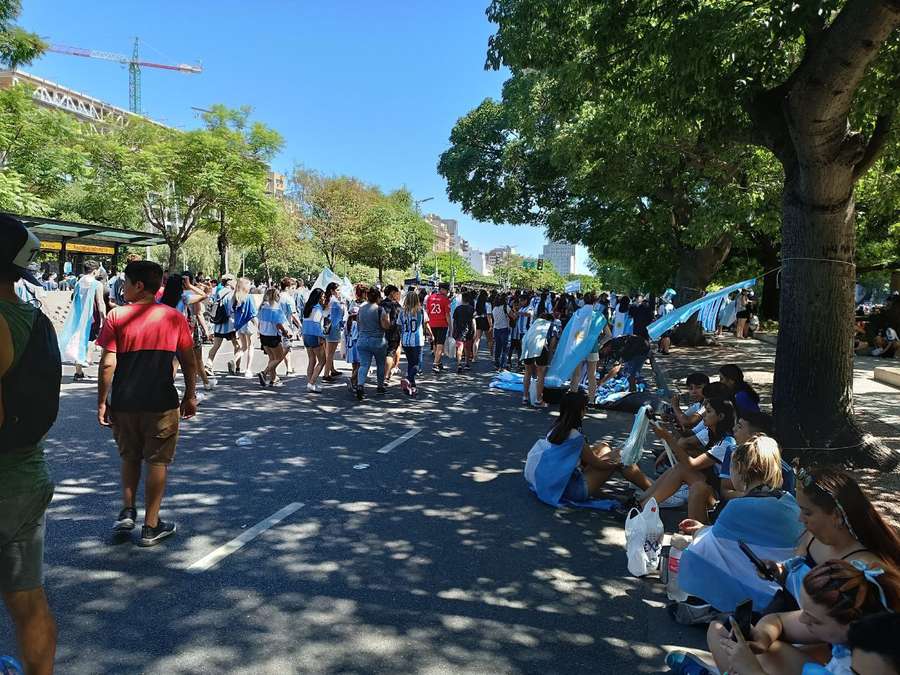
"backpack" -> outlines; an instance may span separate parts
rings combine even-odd
[[[233,293],[225,296],[220,296],[216,302],[213,314],[212,322],[216,325],[226,324],[229,318],[229,314],[227,308],[227,304],[229,300],[233,300]]]
[[[2,380],[2,389],[5,418],[0,430],[0,454],[9,454],[19,449],[35,445],[46,435],[56,420],[58,413],[62,370],[60,352],[54,327],[46,315],[42,311],[37,311],[28,342],[17,364],[6,373]]]

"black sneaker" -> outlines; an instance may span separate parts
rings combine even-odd
[[[434,365],[432,369],[432,371],[435,375],[436,374],[440,373],[441,369],[438,365]]]
[[[117,532],[121,532],[130,531],[134,529],[137,516],[136,507],[126,507],[121,510],[115,522],[113,530]]]
[[[386,387],[382,386],[378,386],[376,390],[376,393],[380,395],[385,394],[387,390]]]
[[[364,387],[359,385],[356,389],[356,397],[358,401],[362,401],[365,397]]]
[[[463,370],[463,368],[460,364],[460,366],[457,366],[456,373],[458,375],[462,374]]]
[[[142,526],[142,533],[139,545],[145,547],[154,546],[166,538],[176,533],[176,527],[175,523],[169,523],[159,520],[157,526],[152,528],[146,525]]]

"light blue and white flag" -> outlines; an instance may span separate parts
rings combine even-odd
[[[699,531],[680,559],[678,582],[683,591],[703,599],[721,612],[731,612],[741,601],[752,598],[754,611],[762,611],[771,601],[781,586],[758,576],[753,565],[739,547],[739,541],[745,542],[760,559],[780,561],[790,557],[803,528],[798,519],[799,507],[791,494],[779,492],[780,496],[751,496],[730,500],[713,526]]]
[[[726,298],[719,298],[709,304],[704,306],[699,312],[698,319],[706,332],[714,332],[717,327],[719,310]]]
[[[561,506],[565,505],[602,510],[613,510],[619,503],[615,500],[589,499],[583,502],[572,502],[562,499],[567,485],[579,463],[585,439],[581,433],[574,433],[561,444],[554,444],[545,438],[539,439],[528,452],[524,474],[525,480],[540,500],[552,506]]]
[[[651,340],[658,340],[661,335],[676,325],[687,321],[692,315],[700,310],[705,306],[725,297],[735,291],[753,286],[756,282],[755,278],[742,281],[705,296],[699,299],[675,309],[653,323],[647,329]]]
[[[575,293],[581,291],[582,285],[581,280],[577,280],[566,283],[564,289],[566,293]]]
[[[602,313],[594,310],[593,306],[586,306],[577,310],[566,325],[560,337],[554,354],[545,378],[545,386],[560,387],[562,383],[570,378],[576,366],[586,358],[596,344],[607,322]]]

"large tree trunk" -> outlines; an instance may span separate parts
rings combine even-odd
[[[771,91],[770,126],[762,129],[785,170],[780,321],[774,388],[774,405],[777,431],[788,456],[802,454],[810,461],[820,463],[850,463],[894,470],[900,462],[900,456],[860,429],[853,417],[853,331],[855,263],[855,210],[853,191],[856,180],[870,167],[884,147],[894,111],[890,109],[880,115],[867,144],[860,133],[851,132],[848,121],[853,100],[869,65],[878,55],[880,48],[900,22],[900,6],[896,0],[848,0],[828,27],[810,45],[797,70],[783,86]]]
[[[675,302],[676,306],[684,305],[701,297],[703,293],[730,253],[732,242],[730,235],[722,235],[719,240],[710,246],[696,249],[683,249],[679,256],[679,264],[676,274],[675,287],[676,293]],[[702,326],[694,315],[690,320],[680,325],[673,331],[672,340],[674,344],[682,346],[697,346],[706,344]]]
[[[779,276],[776,272],[764,276],[762,280],[761,295],[758,312],[761,319],[777,320],[779,316]],[[776,269],[780,266],[779,247],[767,239],[758,243],[758,253],[757,260],[761,264],[764,273]]]
[[[224,213],[220,217],[220,226],[217,238],[217,245],[219,256],[219,271],[220,277],[229,272],[228,262],[229,242],[228,234],[225,222]]]
[[[167,265],[167,270],[168,274],[175,274],[177,269],[177,258],[181,243],[173,241],[168,241],[167,245],[169,249],[169,253]]]
[[[785,167],[780,318],[775,370],[774,406],[780,440],[788,448],[846,448],[860,442],[860,434],[853,422],[852,388],[853,372],[853,330],[855,269],[852,263],[855,251],[854,204],[852,197],[852,173],[847,167],[831,166],[821,172],[804,171],[795,164]],[[832,200],[827,193],[846,196],[843,200]],[[831,462],[841,458],[822,455],[822,459]]]

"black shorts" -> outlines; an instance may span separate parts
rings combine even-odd
[[[432,327],[432,331],[434,338],[434,345],[443,345],[446,341],[447,336],[448,332],[448,327]]]
[[[476,323],[476,328],[479,330],[489,330],[489,323],[487,317],[476,317],[475,321]]]
[[[264,335],[260,335],[260,342],[262,347],[274,348],[280,346],[282,343],[282,339],[280,335],[270,336]]]
[[[467,342],[474,339],[474,337],[470,330],[464,329],[460,331],[454,330],[453,337],[456,342]]]
[[[541,353],[538,357],[533,357],[524,359],[523,363],[527,365],[545,366],[549,365],[550,357],[549,352],[545,346]]]
[[[387,349],[388,354],[395,352],[400,346],[400,341],[398,338],[396,341],[392,340],[388,340]]]
[[[224,340],[230,341],[234,341],[236,337],[236,331],[229,331],[231,332],[223,333],[215,332],[214,335],[215,338],[220,338]]]
[[[750,313],[748,310],[744,310],[736,313],[736,318],[741,319],[749,319],[750,317]]]

